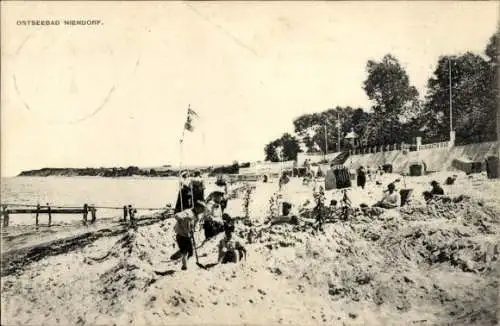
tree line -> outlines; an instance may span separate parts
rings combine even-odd
[[[499,33],[495,33],[490,39],[483,53],[479,54],[469,52],[459,55],[444,55],[439,57],[436,69],[428,80],[426,93],[422,97],[418,91],[410,82],[409,76],[397,58],[390,54],[385,55],[380,61],[369,60],[366,65],[367,77],[363,84],[363,89],[373,104],[368,108],[338,107],[315,113],[305,114],[293,120],[294,134],[284,133],[281,137],[270,142],[264,147],[265,161],[296,160],[298,152],[334,152],[340,144],[341,150],[350,149],[351,143],[343,137],[352,130],[358,135],[357,146],[377,146],[404,142],[413,143],[416,136],[421,136],[424,143],[449,140],[450,122],[450,87],[452,95],[452,126],[456,133],[456,144],[463,144],[496,140],[496,112],[498,100],[498,49]],[[339,126],[341,134],[340,140],[337,131]]]

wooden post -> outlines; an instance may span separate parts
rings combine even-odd
[[[2,207],[3,221],[3,227],[8,227],[9,225],[9,214],[7,210],[7,205],[3,205]]]
[[[94,224],[96,220],[96,210],[95,206],[92,205],[90,208],[91,214],[91,224]]]
[[[132,209],[130,217],[131,221],[135,221],[135,217],[136,209]]]
[[[123,221],[126,221],[127,219],[128,214],[128,210],[126,205],[124,205],[123,208]]]
[[[52,216],[51,212],[51,208],[47,202],[48,216],[48,224],[49,228],[51,226]]]
[[[36,209],[37,209],[35,217],[35,223],[38,228],[39,221],[39,217],[40,205],[38,202]]]
[[[130,221],[133,225],[135,219],[134,210],[132,206],[133,205],[128,205],[128,213],[130,220]]]
[[[137,211],[138,210],[134,209],[132,205],[130,205],[128,206],[129,210],[130,224],[130,225],[135,228],[135,214]]]
[[[88,205],[86,202],[83,207],[83,224],[85,225],[87,224],[88,212]]]

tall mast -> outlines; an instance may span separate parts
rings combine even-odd
[[[338,113],[337,125],[338,131],[338,136],[337,151],[340,152],[340,143],[341,139],[340,141],[341,134],[340,129],[341,125],[340,120],[340,114]]]
[[[452,113],[452,90],[451,71],[451,60],[449,57],[448,61],[449,65],[449,107],[450,111],[449,115],[450,123],[450,132],[454,131],[453,130]]]

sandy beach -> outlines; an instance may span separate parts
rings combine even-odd
[[[493,325],[497,319],[498,303],[499,249],[498,244],[500,201],[500,183],[481,174],[470,176],[459,174],[455,185],[443,187],[452,198],[461,195],[471,196],[457,203],[424,204],[421,194],[433,179],[443,182],[450,173],[437,173],[421,177],[405,177],[388,174],[379,177],[382,186],[369,181],[366,190],[354,188],[348,193],[354,205],[374,203],[388,182],[400,179],[397,187],[414,189],[411,205],[394,210],[386,210],[376,217],[355,213],[345,222],[334,220],[326,224],[322,233],[302,223],[295,225],[285,224],[262,228],[270,196],[277,190],[277,183],[256,183],[250,207],[252,227],[237,221],[236,233],[248,249],[248,259],[237,264],[217,265],[207,270],[196,267],[194,257],[190,259],[187,271],[181,271],[179,262],[168,261],[176,249],[173,232],[173,220],[167,219],[113,236],[105,236],[64,253],[25,264],[9,275],[2,277],[2,319],[5,324],[84,325],[206,325],[263,324],[317,325]],[[300,179],[292,179],[283,190],[284,197],[298,205],[312,199],[312,186],[303,186]],[[198,253],[201,264],[215,263],[217,257],[216,246],[222,234],[199,247]],[[229,204],[228,213],[234,217],[243,216],[241,191]],[[341,198],[340,190],[326,192],[327,200]],[[203,232],[196,232],[197,244],[203,241]],[[251,229],[260,231],[248,236]]]
[[[237,325],[500,326],[500,136],[499,83],[500,33],[498,17],[500,1],[338,2],[171,1],[75,2],[2,1],[2,79],[0,183],[0,325],[80,326]]]

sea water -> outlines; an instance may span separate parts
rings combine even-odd
[[[1,183],[1,194],[0,198],[2,203],[40,205],[62,206],[81,207],[86,203],[90,205],[112,207],[122,207],[129,204],[139,208],[164,208],[168,204],[175,205],[178,188],[178,178],[166,178],[127,177],[117,178],[89,177],[55,177],[24,177],[2,178]],[[21,214],[19,215],[11,215],[10,225],[21,224],[34,224],[34,214]],[[97,209],[97,218],[121,217],[123,214],[122,210],[104,209]],[[82,220],[82,215],[69,215],[62,214],[53,216],[53,222],[68,222]],[[147,214],[155,211],[141,210],[138,214]],[[48,218],[45,214],[40,217],[41,222]],[[208,185],[212,180],[207,180]]]

